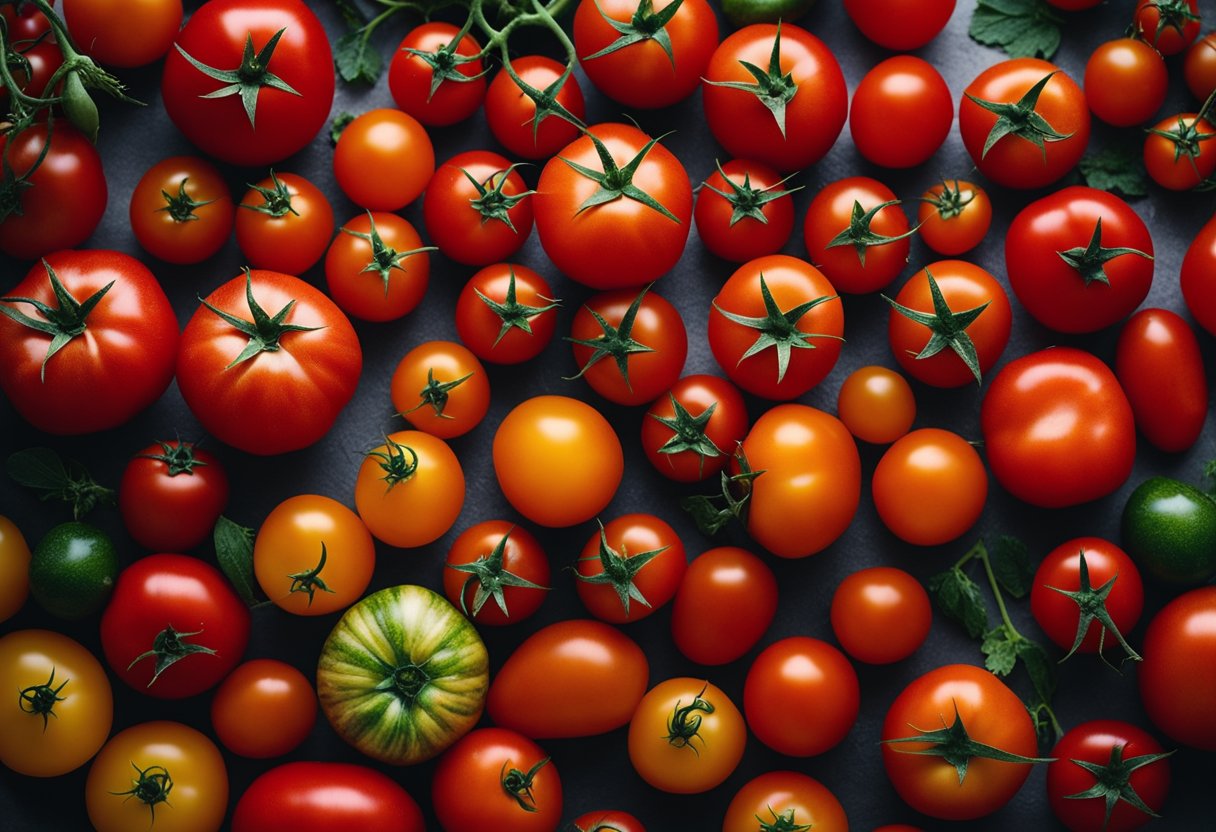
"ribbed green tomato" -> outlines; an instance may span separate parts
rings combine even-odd
[[[415,764],[436,756],[474,727],[482,712],[489,684],[488,653],[474,626],[442,596],[420,586],[402,585],[378,591],[351,607],[336,624],[323,646],[317,670],[317,693],[327,719],[342,738],[368,756],[397,765]]]

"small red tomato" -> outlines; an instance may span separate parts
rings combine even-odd
[[[1216,335],[1216,218],[1206,223],[1189,246],[1181,266],[1180,286],[1186,306],[1198,324],[1210,334]]]
[[[778,597],[778,583],[771,569],[760,559],[744,549],[728,546],[707,550],[689,564],[674,600],[671,624],[673,639],[678,649],[690,660],[703,665],[723,665],[739,659],[757,643],[767,630],[776,612]]]
[[[1182,52],[1196,39],[1201,27],[1201,23],[1198,0],[1138,0],[1134,15],[1133,23],[1138,35],[1164,55],[1169,56]]]
[[[977,184],[952,178],[934,186],[922,194],[918,217],[918,232],[927,246],[939,254],[955,256],[975,248],[986,236],[992,220],[992,205],[987,193]]]
[[[1166,452],[1179,453],[1192,447],[1202,432],[1209,411],[1209,397],[1203,358],[1198,341],[1190,327],[1182,317],[1169,310],[1151,308],[1135,313],[1124,326],[1117,342],[1115,367],[1116,375],[1129,400],[1137,427],[1152,445]]]
[[[153,551],[186,552],[197,546],[211,534],[215,523],[228,501],[229,482],[223,465],[215,456],[189,442],[175,440],[155,443],[144,448],[127,464],[119,488],[119,506],[126,529],[140,545]]]
[[[1121,38],[1101,44],[1090,56],[1085,67],[1084,86],[1087,103],[1092,113],[1109,124],[1126,127],[1142,124],[1155,115],[1164,103],[1167,91],[1168,75],[1164,60],[1159,52],[1146,42],[1132,38]]]
[[[474,525],[462,532],[452,543],[446,558],[443,580],[445,595],[477,624],[499,626],[526,620],[535,613],[545,598],[550,578],[549,562],[540,543],[527,529],[505,521],[489,520]]]
[[[1168,117],[1157,123],[1147,131],[1143,152],[1144,164],[1151,179],[1159,185],[1170,190],[1188,190],[1196,187],[1216,172],[1216,143],[1212,140],[1216,133],[1216,126],[1207,118],[1191,111]]]
[[[235,209],[225,181],[211,163],[201,158],[176,156],[153,165],[142,177],[132,193],[129,212],[131,227],[141,246],[153,256],[174,264],[190,264],[202,262],[215,254],[229,238],[234,225]]]
[[[472,116],[481,105],[486,93],[487,84],[480,58],[481,46],[471,34],[464,34],[458,42],[452,43],[461,30],[449,22],[434,21],[415,26],[406,35],[395,52],[389,65],[388,84],[390,92],[398,108],[427,126],[445,126],[455,124]]]
[[[520,175],[506,158],[488,151],[469,151],[456,155],[438,167],[427,186],[424,202],[424,224],[431,240],[445,256],[465,265],[482,266],[504,260],[518,251],[531,233],[534,219],[530,192]]]
[[[663,475],[678,482],[697,482],[717,474],[726,464],[738,443],[745,437],[748,426],[748,415],[742,395],[734,385],[720,377],[708,375],[690,375],[682,378],[672,386],[665,397],[661,396],[654,401],[642,422],[641,438],[648,460]]]
[[[302,274],[317,263],[328,247],[334,232],[334,215],[328,199],[319,188],[303,177],[289,173],[277,174],[272,170],[268,178],[250,186],[238,207],[235,228],[238,245],[252,267],[296,275]]]
[[[551,340],[556,328],[556,308],[560,303],[543,277],[525,266],[501,263],[488,266],[472,276],[461,292],[456,304],[455,323],[460,339],[476,356],[484,361],[501,364],[521,363],[539,355]]]
[[[873,476],[873,499],[881,521],[900,539],[915,545],[930,546],[946,543],[959,537],[976,523],[985,505],[988,488],[988,478],[982,461],[972,445],[955,433],[935,428],[924,428],[910,433],[895,442],[880,459]]]
[[[880,290],[896,278],[907,262],[910,249],[910,231],[907,219],[894,194],[886,185],[868,177],[852,176],[826,185],[811,201],[804,223],[804,238],[810,259],[840,292],[862,294]]]
[[[307,738],[315,724],[318,704],[315,692],[305,675],[291,665],[272,659],[255,659],[238,666],[219,686],[211,702],[211,722],[217,738],[230,751],[241,756],[260,759],[280,756],[294,750]]]
[[[467,734],[440,757],[432,781],[432,805],[444,832],[471,832],[475,830],[511,830],[515,832],[555,832],[561,818],[563,799],[561,781],[551,757],[531,740],[513,731],[500,728],[482,728]]]
[[[883,61],[872,68],[862,79],[853,94],[849,125],[856,149],[867,160],[887,168],[910,168],[925,163],[945,141],[954,120],[954,105],[950,91],[940,73],[929,63],[918,57],[901,55]]]
[[[1187,86],[1195,98],[1202,102],[1206,100],[1216,88],[1216,33],[1209,33],[1195,42],[1187,51],[1184,66],[1184,74]]]
[[[873,567],[852,573],[837,586],[831,602],[830,617],[832,628],[843,649],[854,659],[870,664],[888,664],[905,659],[917,650],[928,636],[932,620],[932,610],[927,592],[916,578],[903,570],[891,567]]]
[[[1150,719],[1164,733],[1177,742],[1206,751],[1216,750],[1216,711],[1210,706],[1216,699],[1216,587],[1209,586],[1187,592],[1168,603],[1151,621],[1144,636],[1143,649],[1144,660],[1136,669],[1141,699]]]
[[[644,619],[675,597],[685,573],[687,562],[684,545],[670,525],[652,514],[624,514],[601,527],[584,545],[575,567],[576,589],[581,601],[595,617],[611,623],[624,623]]]
[[[794,225],[794,215],[792,193],[800,188],[785,189],[781,187],[785,181],[775,169],[761,163],[742,160],[733,160],[718,169],[705,180],[698,194],[694,212],[694,218],[700,239],[706,248],[714,254],[732,262],[742,263],[758,257],[777,253],[788,241]]]
[[[864,366],[851,373],[841,386],[838,396],[838,417],[855,437],[869,443],[886,444],[893,442],[906,434],[915,420],[916,406],[914,394],[907,380],[897,372],[881,366]]]
[[[559,116],[544,112],[536,123],[537,109],[535,101],[527,95],[504,66],[490,84],[485,100],[486,119],[492,134],[513,156],[529,159],[543,159],[551,156],[577,138],[580,132],[575,124]],[[584,98],[577,79],[563,64],[545,56],[532,55],[512,59],[509,66],[523,82],[538,92],[550,94],[571,115],[580,120],[585,118]]]
[[[421,301],[428,286],[430,261],[428,251],[413,225],[398,215],[385,212],[368,212],[353,218],[344,225],[330,245],[324,264],[327,285],[334,302],[350,316],[368,321],[381,322],[397,319],[413,311]]]
[[[426,828],[422,813],[414,799],[388,775],[360,765],[331,762],[291,762],[273,768],[257,777],[241,796],[232,817],[232,832],[331,832],[335,830],[364,830],[378,832],[423,832]]]
[[[434,149],[426,130],[416,119],[399,110],[383,108],[368,111],[357,117],[343,129],[334,150],[333,161],[335,178],[342,191],[359,206],[374,211],[398,211],[421,195],[435,170]]]

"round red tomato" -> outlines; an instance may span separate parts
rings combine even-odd
[[[1115,368],[1117,377],[1129,400],[1138,429],[1153,446],[1170,453],[1182,452],[1193,446],[1202,432],[1209,410],[1208,389],[1201,350],[1193,331],[1183,318],[1170,310],[1151,308],[1135,313],[1124,326],[1117,342]]]
[[[64,0],[62,7],[64,19],[73,40],[83,52],[101,64],[124,68],[144,66],[164,56],[177,36],[183,16],[182,0]]]
[[[326,283],[333,301],[345,312],[358,319],[379,322],[394,320],[412,312],[422,300],[429,282],[429,251],[411,223],[395,214],[384,212],[368,213],[354,217],[344,225],[329,247],[325,260]]]
[[[741,548],[728,546],[711,549],[698,556],[689,564],[675,596],[671,622],[673,639],[678,649],[690,660],[704,665],[723,665],[739,659],[757,643],[767,630],[775,615],[778,599],[778,584],[773,572],[761,559]]]
[[[235,225],[237,243],[250,266],[295,275],[301,275],[316,264],[325,252],[334,233],[334,215],[328,199],[319,188],[303,177],[289,173],[277,174],[272,171],[269,177],[250,186],[238,207]]]
[[[928,594],[916,578],[903,570],[891,567],[874,567],[851,573],[836,587],[829,610],[832,629],[845,652],[856,660],[871,664],[890,664],[907,658],[923,644],[929,633],[932,620],[932,611]]]
[[[1197,0],[1138,0],[1133,19],[1133,25],[1139,35],[1164,55],[1175,55],[1186,49],[1199,34],[1201,23]]]
[[[957,539],[973,526],[982,512],[987,498],[988,480],[983,463],[975,449],[962,437],[949,431],[933,428],[925,428],[909,433],[892,444],[880,460],[873,474],[873,498],[876,509],[884,525],[901,540],[919,546],[935,546]]]
[[[577,138],[580,132],[576,124],[562,117],[543,112],[537,123],[537,104],[523,90],[503,65],[504,69],[498,73],[490,84],[485,100],[486,119],[492,134],[513,156],[529,159],[542,159],[551,156]],[[568,114],[580,121],[586,116],[584,98],[576,77],[562,64],[546,56],[530,55],[510,60],[510,67],[523,82],[540,93],[548,92]]]
[[[926,45],[940,33],[950,19],[955,7],[955,0],[844,0],[844,9],[854,23],[869,40],[888,49],[900,51],[914,50]]]
[[[953,179],[932,187],[921,196],[921,203],[918,213],[918,232],[927,246],[937,253],[952,256],[970,251],[982,242],[990,227],[992,216],[992,205],[987,193],[980,187],[970,182]]]
[[[255,779],[238,801],[232,819],[232,832],[336,832],[340,830],[364,829],[379,832],[423,832],[425,824],[421,810],[411,796],[390,777],[376,770],[355,764],[326,762],[292,762],[270,769]]]
[[[521,363],[537,356],[551,340],[556,328],[556,308],[560,303],[543,277],[525,266],[503,263],[488,266],[472,276],[462,290],[456,304],[455,323],[460,339],[479,359],[500,364]]]
[[[1196,187],[1216,172],[1216,144],[1211,140],[1216,134],[1216,126],[1207,118],[1195,113],[1182,113],[1162,120],[1149,129],[1145,139],[1143,158],[1148,175],[1159,185],[1170,190],[1188,190]]]
[[[199,157],[175,156],[153,165],[142,177],[132,193],[129,214],[132,229],[141,246],[153,256],[174,264],[190,264],[202,262],[215,254],[229,238],[235,221],[235,209],[226,183],[212,164]]]
[[[777,253],[789,239],[794,223],[793,199],[790,195],[797,188],[786,190],[781,187],[785,181],[775,169],[761,163],[742,160],[732,160],[712,174],[704,181],[697,198],[694,217],[699,237],[706,248],[716,255],[733,262],[742,263],[758,257]]]
[[[333,161],[335,178],[342,191],[359,206],[374,211],[394,212],[403,208],[422,194],[435,170],[434,149],[426,130],[415,118],[399,110],[382,108],[368,111],[355,118],[342,131],[334,150]]]
[[[1085,67],[1084,86],[1087,103],[1092,113],[1107,123],[1117,126],[1132,126],[1141,124],[1154,116],[1164,103],[1167,91],[1168,75],[1162,55],[1149,44],[1133,38],[1121,38],[1102,44],[1092,52]]]
[[[562,789],[559,775],[551,757],[532,741],[513,731],[500,728],[481,728],[463,737],[440,758],[432,782],[432,803],[441,827],[447,832],[462,832],[475,829],[511,830],[515,832],[555,832],[560,821],[562,809]]]
[[[687,566],[685,548],[675,530],[655,515],[634,513],[621,516],[604,525],[585,544],[575,565],[576,590],[585,607],[597,618],[612,623],[626,623],[646,618],[673,598],[683,579]]]
[[[1210,33],[1194,42],[1187,52],[1184,65],[1184,75],[1187,86],[1194,97],[1200,101],[1205,101],[1216,88],[1216,33]]]
[[[241,756],[260,759],[280,756],[291,752],[306,740],[316,722],[317,698],[312,686],[304,674],[291,665],[272,659],[255,659],[241,665],[225,678],[213,697],[210,710],[212,727],[219,741],[230,751]]]
[[[64,62],[63,53],[52,35],[26,44],[20,44],[21,34],[10,25],[8,33],[15,52],[21,56],[25,64],[16,63],[9,66],[10,72],[19,89],[28,95],[39,97],[46,97],[53,94],[62,94],[62,75],[57,82],[54,90],[47,90],[53,78]],[[8,101],[9,93],[7,86],[0,83],[0,102]],[[46,110],[33,116],[37,121],[45,120]],[[45,17],[32,6],[27,6],[31,10],[45,22]]]
[[[926,162],[945,141],[954,120],[954,105],[950,91],[941,75],[931,64],[915,56],[896,56],[878,63],[864,76],[854,92],[849,123],[854,145],[863,158],[878,165],[891,168],[911,168]]]
[[[729,382],[713,375],[693,375],[682,378],[673,385],[666,396],[655,399],[642,423],[641,440],[648,459],[660,473],[677,482],[696,482],[712,476],[722,470],[734,449],[747,433],[748,417],[742,394]]]
[[[119,506],[127,532],[144,548],[163,552],[183,552],[191,550],[209,537],[218,518],[228,501],[229,481],[222,463],[213,455],[190,442],[178,440],[159,441],[144,448],[133,457],[125,469],[119,488]]]
[[[841,386],[837,402],[838,417],[855,437],[863,441],[876,444],[887,444],[900,438],[910,430],[916,415],[916,401],[910,385],[902,375],[888,368],[872,365],[859,368],[849,375]]]
[[[211,0],[192,14],[167,55],[160,92],[170,119],[191,141],[212,157],[241,166],[260,166],[279,161],[299,151],[313,139],[328,118],[334,95],[335,79],[328,36],[309,6],[296,0]]]
[[[14,409],[39,430],[62,435],[89,433],[121,425],[158,399],[171,381],[179,343],[177,323],[172,308],[154,275],[136,259],[120,252],[99,250],[68,251],[48,255],[0,300],[0,385]]]
[[[1216,587],[1209,586],[1187,592],[1171,601],[1151,621],[1144,636],[1143,651],[1144,660],[1137,669],[1140,694],[1145,709],[1153,723],[1163,732],[1177,742],[1206,751],[1216,750],[1216,714],[1210,706],[1216,695]]]
[[[455,155],[437,169],[428,184],[424,200],[424,220],[428,236],[444,255],[465,265],[482,266],[506,259],[520,249],[532,231],[533,211],[530,194],[522,178],[505,157],[486,151],[469,151]]]
[[[759,829],[815,830],[815,832],[848,832],[849,826],[845,811],[839,801],[825,786],[807,775],[790,771],[775,771],[753,778],[737,792],[727,808],[723,823],[723,832],[755,832]]]
[[[487,374],[479,361],[467,348],[451,341],[429,341],[418,345],[407,353],[397,365],[392,377],[390,392],[394,408],[415,428],[445,439],[463,435],[479,425],[487,413],[490,402],[490,388]]]
[[[1209,220],[1199,232],[1189,246],[1182,263],[1179,283],[1186,306],[1197,323],[1210,334],[1216,335],[1216,220]]]
[[[393,54],[388,73],[388,87],[397,107],[427,126],[443,126],[455,124],[473,115],[481,105],[486,93],[487,84],[480,55],[482,48],[472,35],[465,33],[456,44],[452,42],[461,31],[449,22],[431,21],[411,28]]]
[[[524,528],[505,521],[487,520],[466,529],[454,540],[447,554],[443,576],[444,590],[449,600],[477,624],[496,626],[519,622],[532,616],[539,608],[549,588],[550,570],[548,559],[539,541]]]
[[[878,291],[893,281],[907,263],[910,247],[910,232],[907,220],[893,192],[877,180],[856,175],[828,184],[812,199],[804,223],[804,237],[810,260],[817,265],[839,291],[858,294]]]
[[[583,814],[572,822],[573,826],[570,832],[646,832],[645,828],[637,818],[626,812],[615,810],[594,811]]]

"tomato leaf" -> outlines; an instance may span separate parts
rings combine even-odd
[[[991,564],[995,577],[1003,589],[1015,598],[1023,598],[1031,591],[1035,569],[1030,561],[1026,545],[1021,541],[1011,536],[1001,536],[991,554]]]
[[[963,626],[970,637],[975,638],[985,633],[988,625],[988,618],[986,605],[977,584],[957,566],[930,578],[928,582],[928,589],[939,607],[945,615]]]
[[[55,451],[44,447],[36,447],[15,452],[9,456],[6,462],[6,469],[11,479],[21,485],[36,491],[43,501],[57,499],[72,505],[74,519],[80,520],[98,506],[115,504],[115,491],[98,484],[83,465],[73,460],[63,461]]]
[[[1009,630],[1005,626],[1000,626],[986,633],[981,644],[981,651],[985,657],[985,665],[989,671],[1000,676],[1006,676],[1015,668],[1018,658],[1018,644],[1022,640],[1020,636],[1011,638]]]
[[[1051,58],[1058,50],[1061,40],[1061,25],[1063,21],[1044,0],[979,0],[970,24],[969,34],[977,43],[1000,48],[1013,58],[1028,57]]]
[[[255,535],[254,530],[240,525],[223,516],[216,521],[213,537],[217,560],[221,569],[233,585],[239,596],[251,607],[258,603],[253,566],[253,547]]]
[[[340,77],[348,83],[359,82],[373,84],[378,80],[383,70],[383,60],[379,53],[373,46],[363,29],[342,35],[334,44],[334,63]]]
[[[343,111],[335,116],[331,122],[329,136],[332,145],[336,146],[341,135],[345,129],[356,117],[349,112]]]
[[[1091,187],[1110,192],[1117,192],[1128,198],[1142,197],[1148,194],[1148,180],[1141,152],[1134,148],[1111,147],[1098,153],[1088,155],[1082,158],[1077,167],[1085,183]]]

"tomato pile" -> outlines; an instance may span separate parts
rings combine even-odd
[[[63,0],[49,22],[38,1],[0,4],[6,122],[0,137],[0,456],[0,757],[0,812],[8,828],[238,830],[814,830],[939,828],[1112,830],[1201,827],[1216,737],[1216,507],[1203,479],[1216,445],[1208,395],[1216,330],[1216,221],[1208,221],[1216,162],[1216,34],[1203,36],[1196,0],[1139,0],[1133,11],[1085,0],[819,0],[558,0],[550,5],[461,3],[424,24],[385,0],[206,0],[145,0],[138,16],[114,0]]]

